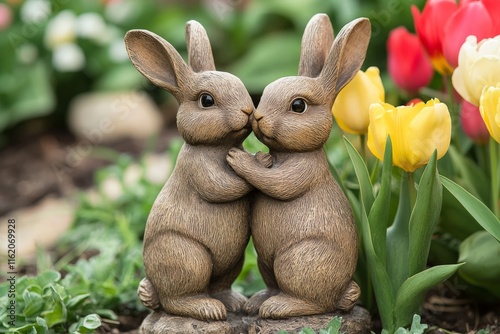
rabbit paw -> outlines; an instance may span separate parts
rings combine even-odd
[[[229,150],[226,160],[229,164],[238,175],[243,176],[249,165],[256,163],[254,157],[250,154],[242,150],[235,148]]]
[[[283,319],[298,316],[304,316],[324,313],[326,311],[324,308],[310,302],[296,298],[281,293],[269,298],[260,306],[259,313],[260,317],[266,319]]]
[[[238,292],[236,292],[229,289],[215,293],[211,293],[211,297],[215,298],[221,301],[225,306],[227,310],[231,312],[236,313],[240,312],[247,300],[248,299]]]
[[[255,315],[259,313],[259,309],[262,304],[268,299],[273,296],[279,293],[279,290],[267,289],[265,289],[258,292],[251,297],[245,304],[243,308],[243,309],[247,314],[251,315]]]
[[[268,168],[272,167],[273,161],[272,156],[268,153],[258,152],[255,154],[255,158],[260,165],[266,168]]]

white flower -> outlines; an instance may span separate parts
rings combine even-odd
[[[494,85],[500,81],[500,35],[493,38],[484,39],[478,43],[476,36],[469,36],[462,46],[459,52],[458,66],[455,70],[452,77],[452,82],[454,87],[463,98],[474,105],[479,106],[480,97],[484,87]]]
[[[39,23],[47,19],[51,13],[51,5],[49,1],[45,0],[27,0],[22,6],[20,10],[20,14],[21,20],[25,23],[29,24],[34,23]]]
[[[60,45],[54,50],[52,62],[55,69],[61,72],[65,72],[76,71],[80,70],[84,67],[85,63],[85,57],[83,52],[81,48],[77,45],[73,43],[69,43]]]
[[[68,10],[62,11],[49,22],[46,29],[45,36],[45,44],[47,48],[52,49],[63,44],[70,43],[74,41],[76,37],[76,17],[73,12]]]
[[[102,17],[98,14],[94,13],[86,13],[79,16],[76,23],[76,28],[78,36],[85,38],[88,38],[97,42],[101,43],[106,36],[108,28]]]
[[[109,47],[108,53],[110,58],[117,63],[128,60],[128,55],[126,50],[125,43],[123,39],[118,39],[113,42]]]

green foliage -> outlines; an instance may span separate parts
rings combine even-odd
[[[461,265],[443,265],[425,269],[433,229],[437,222],[441,206],[441,193],[436,164],[436,153],[432,158],[422,174],[416,195],[411,193],[414,183],[412,174],[402,178],[402,186],[400,194],[400,208],[392,224],[388,229],[386,208],[389,202],[390,193],[387,189],[390,183],[392,167],[392,148],[391,141],[387,140],[380,189],[375,199],[372,184],[364,161],[349,141],[345,139],[346,146],[355,170],[360,190],[359,203],[352,206],[359,209],[358,216],[361,220],[362,239],[368,272],[372,281],[379,312],[384,328],[392,334],[398,327],[408,325],[413,314],[417,314],[422,304],[426,291],[438,283],[448,279]],[[349,196],[350,201],[356,201],[355,197]],[[386,258],[380,257],[385,254]]]
[[[486,205],[468,192],[459,185],[444,176],[441,176],[441,182],[446,188],[463,206],[481,226],[499,241],[500,241],[500,221]]]
[[[0,285],[0,324],[0,333],[7,333],[9,328],[17,333],[91,333],[101,325],[101,316],[114,315],[113,311],[106,309],[101,309],[99,304],[95,302],[96,294],[81,291],[75,292],[73,283],[61,278],[60,273],[49,269],[35,277],[22,276],[17,279],[15,300],[9,293],[9,281]],[[8,307],[13,299],[16,303],[15,307],[16,315],[15,319],[11,319]],[[17,327],[13,328],[9,322],[14,321]]]
[[[396,330],[395,334],[424,334],[428,326],[426,324],[422,324],[420,323],[421,319],[419,315],[415,314],[413,318],[411,326],[409,330],[401,327]],[[390,334],[387,330],[383,330],[381,334]]]
[[[340,330],[342,323],[342,317],[336,316],[327,324],[327,325],[325,329],[320,329],[319,332],[321,334],[345,334],[345,332],[341,332]],[[300,330],[299,334],[316,334],[316,332],[313,328],[305,327]],[[283,330],[279,330],[277,334],[287,334],[287,331]]]
[[[496,298],[500,298],[500,243],[492,235],[485,231],[480,231],[473,234],[461,243],[459,253],[459,261],[465,263],[458,272],[460,276],[471,285],[485,289]]]
[[[101,318],[117,320],[116,313],[137,313],[146,310],[137,297],[136,292],[139,282],[144,276],[142,257],[142,237],[145,223],[153,202],[162,186],[147,180],[143,163],[138,177],[132,184],[127,178],[127,169],[132,165],[132,158],[118,154],[115,164],[97,171],[95,178],[98,191],[98,200],[89,195],[81,195],[73,226],[58,242],[58,253],[64,254],[55,264],[45,266],[51,268],[33,277],[25,276],[18,278],[16,289],[16,328],[12,328],[7,307],[10,302],[8,296],[9,282],[0,285],[0,333],[5,333],[9,327],[19,333],[93,333],[101,324]],[[116,180],[121,187],[121,195],[112,198],[105,192],[104,185],[110,179]],[[170,152],[172,159],[176,159],[180,145],[173,144]]]

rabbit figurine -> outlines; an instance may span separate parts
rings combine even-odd
[[[352,21],[341,30],[333,42],[333,30],[327,14],[317,14],[309,22],[303,35],[298,76],[281,78],[266,87],[252,119],[252,128],[258,139],[269,147],[273,162],[271,168],[264,167],[252,156],[237,148],[230,149],[227,159],[233,170],[258,190],[252,203],[251,233],[258,256],[259,269],[268,288],[251,297],[243,309],[251,314],[259,313],[262,318],[282,319],[290,317],[325,313],[337,310],[349,311],[360,296],[360,289],[352,279],[357,261],[358,238],[351,208],[341,189],[332,176],[322,147],[329,137],[332,125],[331,109],[337,94],[355,75],[363,63],[371,32],[370,20],[362,18]]]
[[[244,296],[231,290],[231,285],[241,270],[245,248],[249,239],[250,191],[254,188],[234,173],[227,163],[226,156],[230,148],[240,146],[251,130],[250,116],[254,109],[253,102],[240,79],[228,73],[216,71],[210,44],[205,29],[197,21],[189,21],[186,25],[186,35],[189,66],[172,45],[152,32],[141,30],[130,30],[125,37],[126,47],[132,63],[143,75],[155,84],[171,93],[178,101],[177,127],[185,142],[181,149],[173,172],[158,196],[151,210],[145,229],[143,255],[146,277],[140,284],[138,292],[143,303],[152,309],[162,308],[166,313],[204,320],[224,320],[227,316],[227,311],[238,312],[247,300]]]

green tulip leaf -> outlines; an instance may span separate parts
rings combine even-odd
[[[398,207],[393,224],[387,229],[387,270],[388,274],[391,279],[395,295],[399,289],[399,288],[408,277],[409,238],[409,223],[411,212],[411,206],[408,173],[404,172],[401,181],[401,186]]]
[[[431,159],[425,169],[419,183],[416,200],[410,219],[409,232],[411,237],[409,241],[408,257],[409,261],[408,268],[408,275],[411,276],[425,269],[429,252],[432,237],[435,227],[439,220],[442,204],[442,186],[439,179],[436,165],[437,159],[437,152],[435,151]]]
[[[484,288],[498,297],[500,297],[500,243],[486,231],[479,231],[469,237],[461,243],[459,251],[459,262],[466,262],[459,270],[459,275],[473,285]]]
[[[412,276],[405,281],[400,288],[396,296],[394,308],[394,323],[395,327],[406,326],[411,323],[413,315],[420,313],[419,309],[425,297],[425,293],[433,286],[444,281],[454,274],[463,263],[450,265],[443,265],[437,266],[427,269]]]
[[[461,183],[465,189],[471,193],[474,196],[486,203],[490,203],[490,184],[489,180],[482,169],[474,162],[469,158],[460,153],[452,144],[449,149],[449,154],[453,162],[453,166],[461,177]]]
[[[344,141],[352,163],[353,164],[358,181],[361,195],[365,210],[367,214],[372,207],[374,200],[373,188],[367,168],[365,163],[355,148],[345,136]]]
[[[440,178],[443,185],[463,206],[483,228],[499,241],[500,241],[500,221],[486,205],[468,192],[463,188],[451,180],[441,175]]]
[[[374,246],[376,253],[381,260],[384,266],[386,265],[386,232],[389,225],[390,202],[391,194],[392,161],[392,143],[390,138],[388,135],[384,156],[382,174],[380,188],[380,190],[376,197],[368,216],[371,229],[372,237],[375,242]]]

